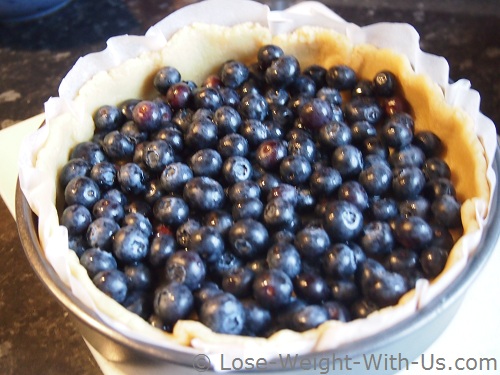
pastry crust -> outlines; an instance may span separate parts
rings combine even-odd
[[[415,73],[408,59],[402,55],[387,49],[380,49],[366,44],[354,45],[343,35],[328,29],[313,27],[303,27],[290,34],[272,36],[268,29],[260,25],[247,23],[229,27],[201,24],[196,24],[181,29],[159,50],[145,53],[109,70],[98,73],[82,86],[71,104],[71,113],[51,120],[48,125],[49,133],[44,146],[36,156],[36,167],[51,177],[53,184],[50,188],[52,204],[56,205],[58,172],[67,160],[71,149],[77,143],[90,139],[93,132],[92,113],[100,106],[106,104],[117,104],[129,98],[149,98],[153,96],[152,81],[155,72],[162,66],[169,65],[177,67],[184,79],[200,83],[208,74],[215,73],[223,62],[230,59],[237,59],[247,63],[254,60],[258,49],[263,45],[271,43],[281,46],[286,53],[297,56],[302,68],[317,63],[327,68],[336,64],[345,64],[351,66],[361,78],[371,79],[380,70],[389,70],[398,77],[404,95],[412,108],[417,130],[430,130],[436,133],[446,144],[445,158],[452,170],[452,178],[456,187],[458,199],[463,203],[462,212],[464,235],[478,228],[475,204],[478,200],[487,206],[490,198],[490,187],[486,178],[487,162],[484,150],[475,133],[473,120],[462,110],[446,103],[442,89],[426,76]],[[345,324],[359,324],[359,322],[343,323],[332,321],[326,323],[316,329],[301,333],[285,330],[277,333],[268,339],[216,334],[197,321],[181,321],[177,323],[172,334],[158,330],[98,290],[90,280],[75,254],[65,246],[61,251],[68,252],[64,256],[71,273],[83,286],[89,294],[91,303],[114,323],[131,329],[141,339],[148,338],[166,341],[165,345],[202,346],[209,349],[212,344],[219,348],[230,348],[234,345],[263,350],[277,343],[301,342],[305,351],[313,350],[325,332],[329,332]],[[401,308],[416,309],[414,296],[416,292],[412,290],[403,297],[399,304]],[[460,260],[461,242],[457,241],[448,263]],[[45,227],[49,231],[56,231],[58,226],[57,217]],[[391,312],[395,306],[378,311],[375,315]],[[335,336],[331,336],[332,342],[336,340]]]

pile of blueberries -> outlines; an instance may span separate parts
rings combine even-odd
[[[351,68],[340,64],[327,69],[316,64],[301,70],[298,60],[273,44],[259,49],[256,63],[246,65],[236,59],[225,62],[218,73],[208,76],[201,85],[182,80],[179,71],[173,67],[160,68],[152,81],[158,96],[148,99],[131,99],[121,104],[101,106],[94,115],[95,135],[91,141],[76,144],[59,176],[66,204],[59,221],[68,228],[70,248],[74,250],[98,289],[160,329],[171,331],[178,320],[196,319],[216,332],[266,337],[283,328],[303,332],[329,320],[350,321],[395,303],[422,278],[432,279],[442,271],[454,242],[451,231],[461,229],[460,207],[450,176],[450,168],[441,157],[445,147],[433,132],[416,132],[410,108],[401,93],[397,77],[389,71],[381,71],[371,80],[359,79]]]

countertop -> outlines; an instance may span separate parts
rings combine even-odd
[[[56,96],[60,80],[80,56],[105,48],[105,41],[112,36],[122,34],[143,34],[150,26],[178,8],[197,1],[182,0],[172,1],[138,0],[74,0],[57,12],[36,20],[14,24],[0,24],[0,129],[5,128],[42,112],[44,102],[51,96]],[[100,370],[81,337],[76,331],[67,313],[51,296],[32,271],[26,259],[18,237],[16,225],[4,203],[0,199],[0,374],[99,374]],[[497,0],[448,0],[437,2],[430,0],[423,1],[403,0],[398,1],[364,0],[353,2],[346,0],[322,1],[345,19],[361,25],[382,21],[411,23],[421,35],[421,45],[424,50],[446,57],[450,63],[452,79],[467,78],[482,97],[481,110],[496,123],[500,125],[500,82],[498,74],[500,63],[500,42],[497,25],[500,20],[500,5]],[[266,1],[274,9],[282,9],[298,1]],[[12,160],[0,160],[0,164],[12,162]]]

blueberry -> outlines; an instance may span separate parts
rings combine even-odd
[[[293,285],[291,280],[284,272],[277,269],[272,269],[270,270],[266,270],[255,276],[253,284],[253,296],[258,303],[265,308],[272,309],[278,309],[288,304],[291,300],[293,289]]]
[[[341,105],[343,100],[339,90],[336,89],[331,87],[324,86],[319,89],[316,94],[316,97],[320,99],[324,100],[331,104],[333,106],[339,106]],[[317,87],[321,87],[319,86],[317,85]]]
[[[357,81],[355,85],[351,91],[351,96],[352,98],[357,97],[371,97],[375,96],[375,94],[374,85],[372,81],[364,79],[360,79],[362,80]]]
[[[218,131],[218,135],[221,136],[237,132],[242,122],[240,114],[233,107],[227,106],[222,106],[214,112],[213,121],[217,126]]]
[[[145,147],[143,153],[143,162],[151,171],[156,172],[161,172],[168,165],[174,161],[174,153],[172,147],[166,142],[162,140],[153,140],[155,141],[148,142]]]
[[[397,151],[392,153],[389,158],[389,162],[392,166],[396,168],[413,167],[420,167],[424,164],[425,157],[424,153],[417,146],[409,145]]]
[[[182,132],[178,129],[174,127],[166,127],[161,129],[154,135],[153,140],[160,140],[165,142],[171,147],[174,154],[183,151],[184,147],[184,140]]]
[[[363,221],[363,217],[361,211],[354,205],[346,201],[333,201],[326,204],[324,215],[323,217],[324,227],[333,240],[338,241],[344,241],[352,239],[358,236],[362,229]]]
[[[329,284],[332,297],[333,301],[337,301],[341,302],[345,304],[350,304],[360,296],[360,293],[358,287],[354,281],[350,280],[345,280],[341,279],[339,280],[330,280]],[[331,301],[329,301],[324,304],[327,304]]]
[[[294,242],[297,249],[302,256],[309,259],[316,259],[324,253],[330,245],[330,239],[328,235],[324,229],[320,227],[314,226],[307,226],[299,231],[296,235]]]
[[[137,199],[130,202],[124,206],[125,213],[126,215],[132,213],[139,213],[145,216],[149,217],[152,213],[152,209],[150,205],[145,201],[141,199]]]
[[[321,87],[325,86],[326,82],[326,76],[327,70],[323,67],[319,65],[313,64],[304,69],[302,73],[306,76],[310,77],[313,81],[316,87]]]
[[[167,91],[166,96],[167,101],[170,106],[175,110],[187,107],[187,106],[191,99],[192,94],[191,93],[191,89],[187,83],[183,82],[177,82],[179,83],[172,84]]]
[[[187,220],[178,227],[175,233],[176,239],[178,244],[182,247],[187,248],[189,245],[192,234],[202,226],[198,220],[192,218],[188,218]]]
[[[267,196],[267,195],[271,194],[272,190],[276,188],[281,184],[281,180],[275,174],[269,173],[265,173],[258,177],[256,181],[258,185],[261,190],[263,196]],[[295,188],[292,187],[295,192],[294,194],[295,204],[297,199]]]
[[[276,88],[285,87],[292,83],[295,79],[300,73],[300,65],[298,61],[294,56],[288,55],[283,55],[272,61],[268,68],[265,71],[265,79],[268,84],[272,87]]]
[[[162,172],[160,178],[161,187],[167,192],[175,192],[180,191],[184,188],[185,184],[193,178],[193,172],[189,166],[185,164],[180,162],[176,162],[168,165]]]
[[[401,244],[407,248],[412,249],[419,249],[428,245],[431,241],[433,237],[433,231],[429,224],[423,219],[417,216],[411,216],[409,217],[400,219],[396,223],[395,232],[394,230],[395,239]]]
[[[223,293],[210,298],[201,305],[199,316],[201,322],[213,331],[218,333],[239,335],[242,332],[245,324],[245,311],[240,301],[231,294],[227,293]]]
[[[147,236],[151,236],[153,233],[153,229],[150,220],[144,215],[138,212],[132,212],[134,213],[129,213],[123,218],[122,225],[125,226],[135,226]]]
[[[352,177],[358,175],[361,171],[363,167],[363,157],[361,151],[357,148],[351,145],[344,145],[336,148],[333,152],[331,162],[333,167],[336,168],[343,178],[346,177]]]
[[[118,260],[126,264],[131,264],[142,260],[147,256],[149,248],[149,240],[146,234],[140,230],[137,226],[124,226],[115,232],[113,242],[113,253]]]
[[[151,179],[153,180],[148,180],[146,183],[146,188],[143,196],[145,201],[152,206],[164,193],[161,186],[161,181],[158,179]]]
[[[285,106],[287,103],[290,97],[290,95],[287,90],[283,88],[273,89],[274,88],[270,88],[265,92],[264,96],[267,102],[270,107],[269,109],[274,108],[276,108],[280,106]]]
[[[401,149],[407,146],[412,142],[413,136],[412,129],[400,122],[389,121],[383,126],[381,135],[384,142],[389,146],[397,149]]]
[[[209,271],[211,276],[217,278],[221,278],[225,275],[235,270],[243,265],[243,263],[241,259],[231,251],[225,250],[221,255],[215,262],[209,264]]]
[[[330,196],[338,189],[342,182],[342,178],[340,174],[336,169],[329,167],[322,167],[313,171],[309,179],[309,183],[312,193],[317,196]]]
[[[382,221],[386,221],[395,218],[398,214],[398,204],[394,199],[390,198],[373,198],[368,209],[370,213],[374,220]]]
[[[272,170],[278,167],[283,159],[287,156],[288,153],[287,148],[284,142],[280,140],[267,140],[261,143],[258,147],[256,151],[255,156],[257,162],[260,166],[266,170]]]
[[[433,217],[438,225],[443,226],[447,228],[457,228],[461,226],[461,215],[460,211],[461,207],[459,202],[451,195],[443,195],[436,198],[431,206],[431,210]]]
[[[386,120],[386,125],[389,123],[393,122],[397,122],[402,124],[402,125],[406,126],[411,129],[412,133],[414,133],[415,127],[414,121],[412,117],[412,116],[407,113],[401,112],[403,113],[398,113],[391,115],[387,121]]]
[[[334,88],[338,90],[352,90],[356,84],[357,80],[356,74],[353,69],[345,65],[337,65],[329,68],[326,75],[326,82],[328,86]]]
[[[106,134],[104,138],[102,143],[105,154],[111,159],[116,160],[125,159],[129,159],[133,156],[135,143],[134,145],[133,140],[126,135],[116,130]]]
[[[96,143],[87,141],[88,142],[82,142],[77,144],[71,151],[69,159],[76,159],[80,158],[84,160],[92,166],[100,162],[106,161],[107,159],[100,145]]]
[[[137,195],[145,191],[146,187],[145,183],[146,179],[144,172],[138,164],[134,163],[126,163],[121,166],[118,171],[117,175],[117,179],[121,188],[123,192]]]
[[[386,164],[381,163],[379,164],[371,165],[360,172],[358,179],[359,182],[367,193],[371,196],[378,196],[382,195],[390,189],[392,181],[392,171]]]
[[[209,87],[202,87],[192,90],[192,103],[195,109],[204,108],[214,111],[222,105],[222,100],[217,90],[213,88]]]
[[[122,303],[125,299],[128,291],[127,286],[127,281],[126,277],[124,273],[116,269],[111,269],[109,270],[101,271],[94,276],[92,280],[98,289],[116,301]]]
[[[117,179],[117,170],[114,164],[107,162],[101,162],[96,164],[91,168],[90,173],[90,178],[94,180],[102,191],[106,191],[115,187]]]
[[[261,216],[265,207],[260,199],[251,198],[253,199],[248,199],[239,201],[233,204],[232,209],[232,216],[235,221],[248,218],[254,219],[258,220]]]
[[[268,241],[269,235],[267,229],[259,222],[253,219],[243,219],[234,223],[234,225],[229,229],[228,236],[228,243],[234,254],[240,257],[250,259],[265,251]]]
[[[232,185],[229,190],[228,195],[231,202],[235,203],[243,200],[252,199],[256,199],[260,198],[261,192],[259,185],[255,182],[251,180],[246,180],[244,181],[238,182]]]
[[[69,182],[75,177],[88,176],[91,169],[91,165],[85,160],[80,158],[76,158],[68,161],[61,170],[59,178],[59,182],[62,187],[65,188]]]
[[[391,252],[394,246],[394,238],[390,226],[386,222],[376,221],[372,221],[364,226],[359,242],[366,254],[370,256],[376,256],[389,253]]]
[[[85,235],[69,235],[68,238],[68,247],[69,249],[74,251],[79,258],[83,253],[88,247],[88,246]]]
[[[222,66],[220,76],[222,81],[225,86],[232,88],[236,88],[242,84],[249,76],[249,71],[245,64],[239,61],[232,60],[225,62]]]
[[[286,157],[281,161],[279,169],[281,178],[283,182],[296,186],[300,185],[306,182],[309,178],[312,172],[311,164],[306,158],[302,156],[297,156],[291,155]]]
[[[356,274],[356,280],[358,284],[363,292],[370,288],[387,272],[381,263],[376,260],[371,258],[367,258],[367,259],[359,264],[358,270]]]
[[[316,85],[314,80],[310,77],[304,74],[299,74],[296,78],[290,85],[289,88],[290,94],[293,96],[300,96],[311,97],[315,96],[316,90]]]
[[[425,185],[423,189],[422,194],[431,201],[435,200],[443,195],[449,195],[456,198],[456,192],[453,183],[447,178],[440,177],[438,178],[434,178],[428,181]]]
[[[451,175],[451,171],[447,163],[443,160],[436,157],[432,157],[425,160],[422,166],[422,171],[424,175],[427,180],[431,180],[437,178],[445,178],[450,179]]]
[[[430,204],[428,200],[421,196],[414,197],[416,198],[405,200],[400,202],[398,208],[400,213],[402,217],[415,216],[419,216],[427,220],[430,209]]]
[[[222,166],[222,158],[220,154],[216,151],[212,149],[201,149],[192,155],[189,161],[190,167],[193,172],[193,174],[198,176],[202,175],[212,177],[216,177],[220,173]]]
[[[189,214],[189,207],[183,198],[176,197],[164,196],[156,201],[153,208],[154,217],[162,223],[171,226],[178,226],[185,222],[188,218]]]
[[[287,147],[288,151],[288,155],[293,156],[299,156],[303,157],[311,163],[315,163],[317,156],[317,149],[316,145],[312,139],[308,138],[304,138],[300,139],[290,140]]]
[[[100,198],[101,193],[99,187],[93,180],[88,177],[82,176],[77,176],[68,182],[65,188],[64,193],[65,201],[67,205],[72,205],[76,204],[84,206],[87,208],[91,208]]]
[[[350,307],[350,314],[353,319],[358,319],[365,318],[373,312],[374,312],[380,308],[373,302],[365,298],[360,298],[353,303]]]
[[[99,272],[113,269],[117,269],[117,264],[116,260],[111,253],[105,251],[98,248],[93,248],[86,249],[83,253],[80,258],[80,263],[86,270],[90,278],[94,278]]]
[[[190,236],[187,248],[198,253],[201,258],[207,262],[215,262],[225,250],[224,240],[220,232],[213,227],[207,226],[203,226],[198,229],[193,230]]]
[[[347,201],[355,205],[361,211],[367,209],[369,205],[368,195],[363,187],[359,182],[352,180],[342,183],[338,189],[337,193],[338,199],[343,201]]]
[[[436,157],[440,155],[443,150],[443,146],[442,142],[438,136],[434,133],[429,131],[421,131],[417,133],[416,132],[413,144],[420,148],[424,153],[426,157],[430,158],[431,157]]]
[[[295,214],[294,206],[290,202],[285,200],[282,198],[275,198],[268,201],[264,208],[263,217],[264,223],[270,227],[277,228],[284,225],[292,220]]]
[[[166,66],[159,69],[156,73],[153,80],[153,84],[156,89],[159,93],[163,95],[167,93],[169,88],[174,84],[181,82],[181,76],[179,72],[176,68],[170,66]]]
[[[325,307],[318,305],[308,305],[297,311],[292,314],[291,319],[291,328],[298,332],[303,332],[317,327],[328,320],[329,320],[329,316],[327,311]]]
[[[279,126],[286,129],[293,125],[294,117],[292,110],[285,105],[281,105],[271,104],[268,110],[268,115],[270,119]]]
[[[374,155],[378,155],[386,160],[389,155],[389,150],[385,143],[378,137],[369,137],[364,140],[360,147],[361,151],[364,156]]]
[[[432,279],[439,275],[445,267],[448,257],[448,253],[445,249],[435,246],[431,246],[421,251],[419,259],[422,269],[424,273],[427,278]]]
[[[335,301],[327,301],[322,305],[326,308],[329,320],[335,320],[343,322],[348,322],[350,319],[350,314],[348,310],[344,305],[339,302]]]
[[[252,286],[255,275],[253,271],[248,268],[244,267],[240,267],[223,276],[222,283],[222,289],[226,292],[231,294],[238,298],[244,298],[250,296],[252,293]]]
[[[168,259],[165,266],[165,277],[168,282],[177,282],[186,285],[190,290],[194,290],[200,287],[205,278],[206,272],[205,264],[196,251],[186,251],[182,250],[174,253]]]
[[[186,145],[195,150],[206,148],[214,148],[217,144],[217,126],[210,120],[205,119],[191,122],[187,129],[185,133],[185,138],[184,138]]]
[[[110,132],[115,130],[119,128],[124,121],[124,117],[119,108],[115,106],[108,105],[104,105],[97,109],[93,116],[94,124],[97,132]]]
[[[344,109],[346,118],[349,123],[352,124],[359,121],[366,121],[373,124],[377,123],[381,119],[382,115],[382,110],[377,101],[371,98],[365,97],[356,97],[346,104]]]
[[[148,266],[143,263],[136,263],[129,265],[125,266],[123,271],[127,279],[127,285],[129,291],[146,291],[150,289],[152,285],[152,275],[150,270]]]
[[[398,170],[395,172],[392,180],[392,189],[396,197],[400,199],[409,199],[414,198],[420,194],[425,184],[425,178],[422,172],[419,168],[415,167],[407,167]]]
[[[358,145],[362,144],[365,139],[377,136],[377,131],[373,124],[367,121],[357,121],[350,125],[352,143]]]
[[[270,66],[272,62],[283,56],[284,54],[283,50],[279,46],[273,45],[265,45],[260,47],[257,53],[257,58],[260,69],[265,70]]]
[[[386,272],[379,276],[375,281],[368,289],[364,289],[363,292],[366,298],[368,298],[374,302],[380,307],[384,307],[396,304],[404,293],[408,290],[405,280],[399,273]]]
[[[440,247],[448,251],[450,251],[452,248],[454,244],[454,240],[449,230],[448,229],[441,226],[437,226],[435,225],[432,227],[433,231],[433,238],[431,242],[431,245],[438,247]]]
[[[60,223],[68,229],[68,234],[72,235],[76,235],[85,233],[88,227],[92,221],[92,217],[90,211],[86,207],[81,205],[75,204],[66,207],[63,212],[61,216]]]
[[[161,267],[165,265],[167,260],[176,250],[176,243],[174,237],[170,235],[166,234],[159,234],[151,240],[149,250],[147,257],[149,263],[154,267]]]
[[[385,260],[385,264],[386,268],[390,271],[397,272],[403,274],[410,271],[414,269],[418,266],[419,258],[418,254],[414,251],[409,249],[399,248],[388,254]]]
[[[152,297],[149,293],[141,291],[130,291],[127,295],[126,299],[121,303],[126,309],[135,314],[146,320],[151,316],[152,310]]]
[[[243,121],[243,123],[239,129],[239,133],[244,137],[245,137],[250,147],[254,149],[258,147],[261,143],[268,139],[270,135],[269,130],[262,121],[255,119],[248,119]]]
[[[155,131],[159,129],[161,125],[162,115],[160,107],[157,102],[146,100],[142,100],[135,106],[132,113],[133,119],[140,131],[151,132]]]
[[[373,80],[374,90],[376,95],[384,97],[389,97],[393,95],[395,91],[397,83],[397,79],[394,74],[388,71],[381,71],[375,75]]]
[[[299,119],[306,128],[314,130],[318,130],[322,127],[329,123],[333,118],[332,108],[330,104],[326,101],[322,99],[316,98],[312,98],[304,103],[301,108],[299,114]]]
[[[183,284],[172,282],[161,286],[156,289],[154,295],[154,301],[153,305],[155,314],[159,317],[164,324],[171,325],[175,324],[178,320],[186,318],[192,311],[194,304],[194,299],[192,294],[188,287]]]
[[[218,231],[222,236],[226,236],[227,233],[233,224],[233,220],[232,215],[228,212],[224,210],[213,210],[206,213],[203,217],[202,221],[203,225],[211,227]]]
[[[301,273],[294,278],[295,294],[300,298],[311,303],[320,303],[328,298],[329,290],[328,286],[326,282],[322,277],[315,273]]]
[[[221,208],[224,202],[224,191],[221,185],[217,181],[212,179],[209,177],[195,177],[187,182],[184,187],[183,192],[184,198],[191,208],[203,211],[208,211]]]
[[[239,134],[233,133],[234,134],[229,134],[220,139],[217,146],[217,149],[221,156],[225,158],[232,156],[247,156],[249,149],[249,145],[247,140],[243,136]]]
[[[243,181],[249,180],[252,176],[252,166],[250,162],[247,158],[240,156],[230,156],[223,162],[222,169],[222,174],[224,178],[227,183],[232,184]]]
[[[297,212],[301,214],[305,214],[313,211],[317,203],[317,200],[311,189],[305,187],[301,187],[297,189],[298,193],[298,198],[297,203],[295,207]]]
[[[318,136],[319,143],[323,146],[331,150],[339,146],[350,144],[352,139],[352,134],[351,130],[345,123],[337,121],[331,121],[326,124],[319,129]]]
[[[282,241],[276,243],[270,247],[267,253],[266,258],[267,263],[270,269],[278,269],[282,271],[286,274],[291,278],[295,277],[300,273],[301,269],[301,258],[299,253],[295,247],[290,243]]]
[[[105,217],[115,220],[116,222],[120,222],[124,216],[124,209],[122,205],[114,200],[105,199],[101,199],[95,203],[92,209],[92,213],[94,218]]]
[[[209,281],[205,281],[200,288],[193,292],[195,306],[199,309],[205,301],[207,301],[217,295],[224,293],[219,287],[216,283]]]
[[[322,267],[325,275],[338,279],[347,279],[355,274],[357,267],[357,263],[355,255],[352,249],[347,245],[342,243],[338,243],[327,249],[321,259]]]
[[[260,306],[255,300],[251,299],[243,299],[241,302],[243,306],[245,313],[245,323],[243,333],[247,335],[261,335],[270,327],[272,318],[270,311]]]
[[[107,218],[98,218],[91,223],[88,227],[86,234],[87,241],[90,247],[96,247],[107,250],[111,250],[112,245],[112,241],[114,234],[118,231],[120,227],[114,220]]]

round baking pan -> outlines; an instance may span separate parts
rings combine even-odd
[[[500,232],[498,189],[494,190],[489,221],[477,250],[470,258],[465,268],[454,282],[428,304],[411,316],[390,328],[367,338],[339,346],[335,351],[311,353],[297,357],[295,369],[289,364],[284,367],[280,359],[267,361],[266,372],[257,371],[261,373],[285,372],[289,374],[303,374],[305,370],[298,367],[297,363],[310,361],[311,365],[316,361],[317,369],[312,369],[310,373],[319,373],[320,369],[318,361],[322,360],[321,366],[328,362],[330,371],[347,371],[351,374],[366,373],[365,360],[373,355],[377,358],[393,355],[410,361],[419,356],[442,333],[457,311],[469,287],[481,270],[495,248]],[[171,370],[178,374],[194,374],[202,371],[211,373],[212,369],[197,368],[193,366],[195,356],[181,351],[171,350],[135,340],[113,329],[73,295],[70,289],[58,276],[46,258],[40,244],[37,232],[37,217],[32,211],[18,184],[16,194],[16,211],[19,235],[26,255],[33,269],[43,283],[70,314],[84,339],[107,360],[144,369],[150,368],[153,374]],[[493,165],[496,174],[500,176],[500,154],[497,148]],[[389,375],[398,371],[389,369],[378,369],[377,373]],[[406,363],[403,359],[402,366]]]

